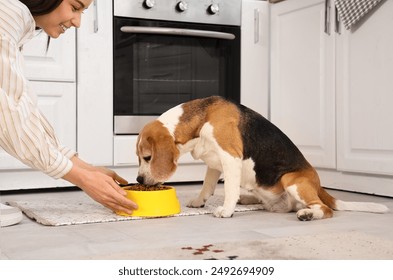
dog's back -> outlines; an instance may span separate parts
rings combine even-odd
[[[268,186],[275,185],[282,176],[287,173],[307,169],[310,165],[296,146],[282,131],[264,117],[249,108],[242,105],[237,105],[241,113],[239,128],[241,132],[243,143],[243,160],[251,158],[255,164],[256,180],[259,185]]]

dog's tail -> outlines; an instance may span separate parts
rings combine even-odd
[[[389,211],[389,208],[382,204],[377,203],[365,202],[351,202],[339,200],[336,200],[336,207],[332,209],[335,209],[333,210],[346,211],[357,211],[362,212],[381,213],[385,213]]]
[[[324,203],[329,207],[334,210],[339,211],[356,211],[360,212],[381,213],[385,213],[389,211],[389,208],[382,204],[377,203],[365,202],[356,202],[344,201],[336,199],[326,192],[324,188],[322,186],[320,189],[319,196],[323,203]]]

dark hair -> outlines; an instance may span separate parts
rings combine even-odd
[[[51,12],[58,7],[63,0],[18,0],[27,6],[33,16],[38,16],[50,13]]]
[[[33,16],[38,16],[47,14],[51,12],[57,8],[61,3],[64,0],[18,0],[21,2],[25,5],[26,5],[30,12]],[[48,51],[50,42],[50,37],[48,36],[46,49],[46,53]],[[36,30],[37,30],[41,29],[37,27]]]

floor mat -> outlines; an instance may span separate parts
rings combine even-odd
[[[75,225],[80,224],[97,223],[121,221],[140,219],[147,219],[140,217],[131,217],[121,216],[114,213],[100,204],[94,201],[81,191],[78,196],[69,200],[63,199],[37,200],[25,201],[21,200],[8,202],[9,205],[20,208],[25,215],[39,223],[45,225],[52,226]],[[190,208],[186,207],[187,202],[199,193],[182,189],[176,192],[181,205],[181,212],[170,217],[200,215],[213,213],[215,208],[223,204],[223,190],[219,189],[215,195],[208,200],[204,208]],[[236,205],[235,212],[253,211],[263,209],[262,205]]]

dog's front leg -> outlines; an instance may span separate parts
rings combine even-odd
[[[206,173],[205,178],[202,189],[197,198],[194,199],[190,201],[187,205],[189,207],[193,208],[197,208],[204,207],[204,205],[208,198],[214,194],[214,191],[218,181],[221,174],[221,172],[215,169],[208,167]]]
[[[220,206],[216,208],[213,214],[215,217],[219,217],[223,218],[232,217],[238,200],[239,200],[240,192],[241,175],[242,163],[241,159],[237,158],[232,158],[229,160],[225,160],[223,165],[224,181],[224,202],[223,206]]]

